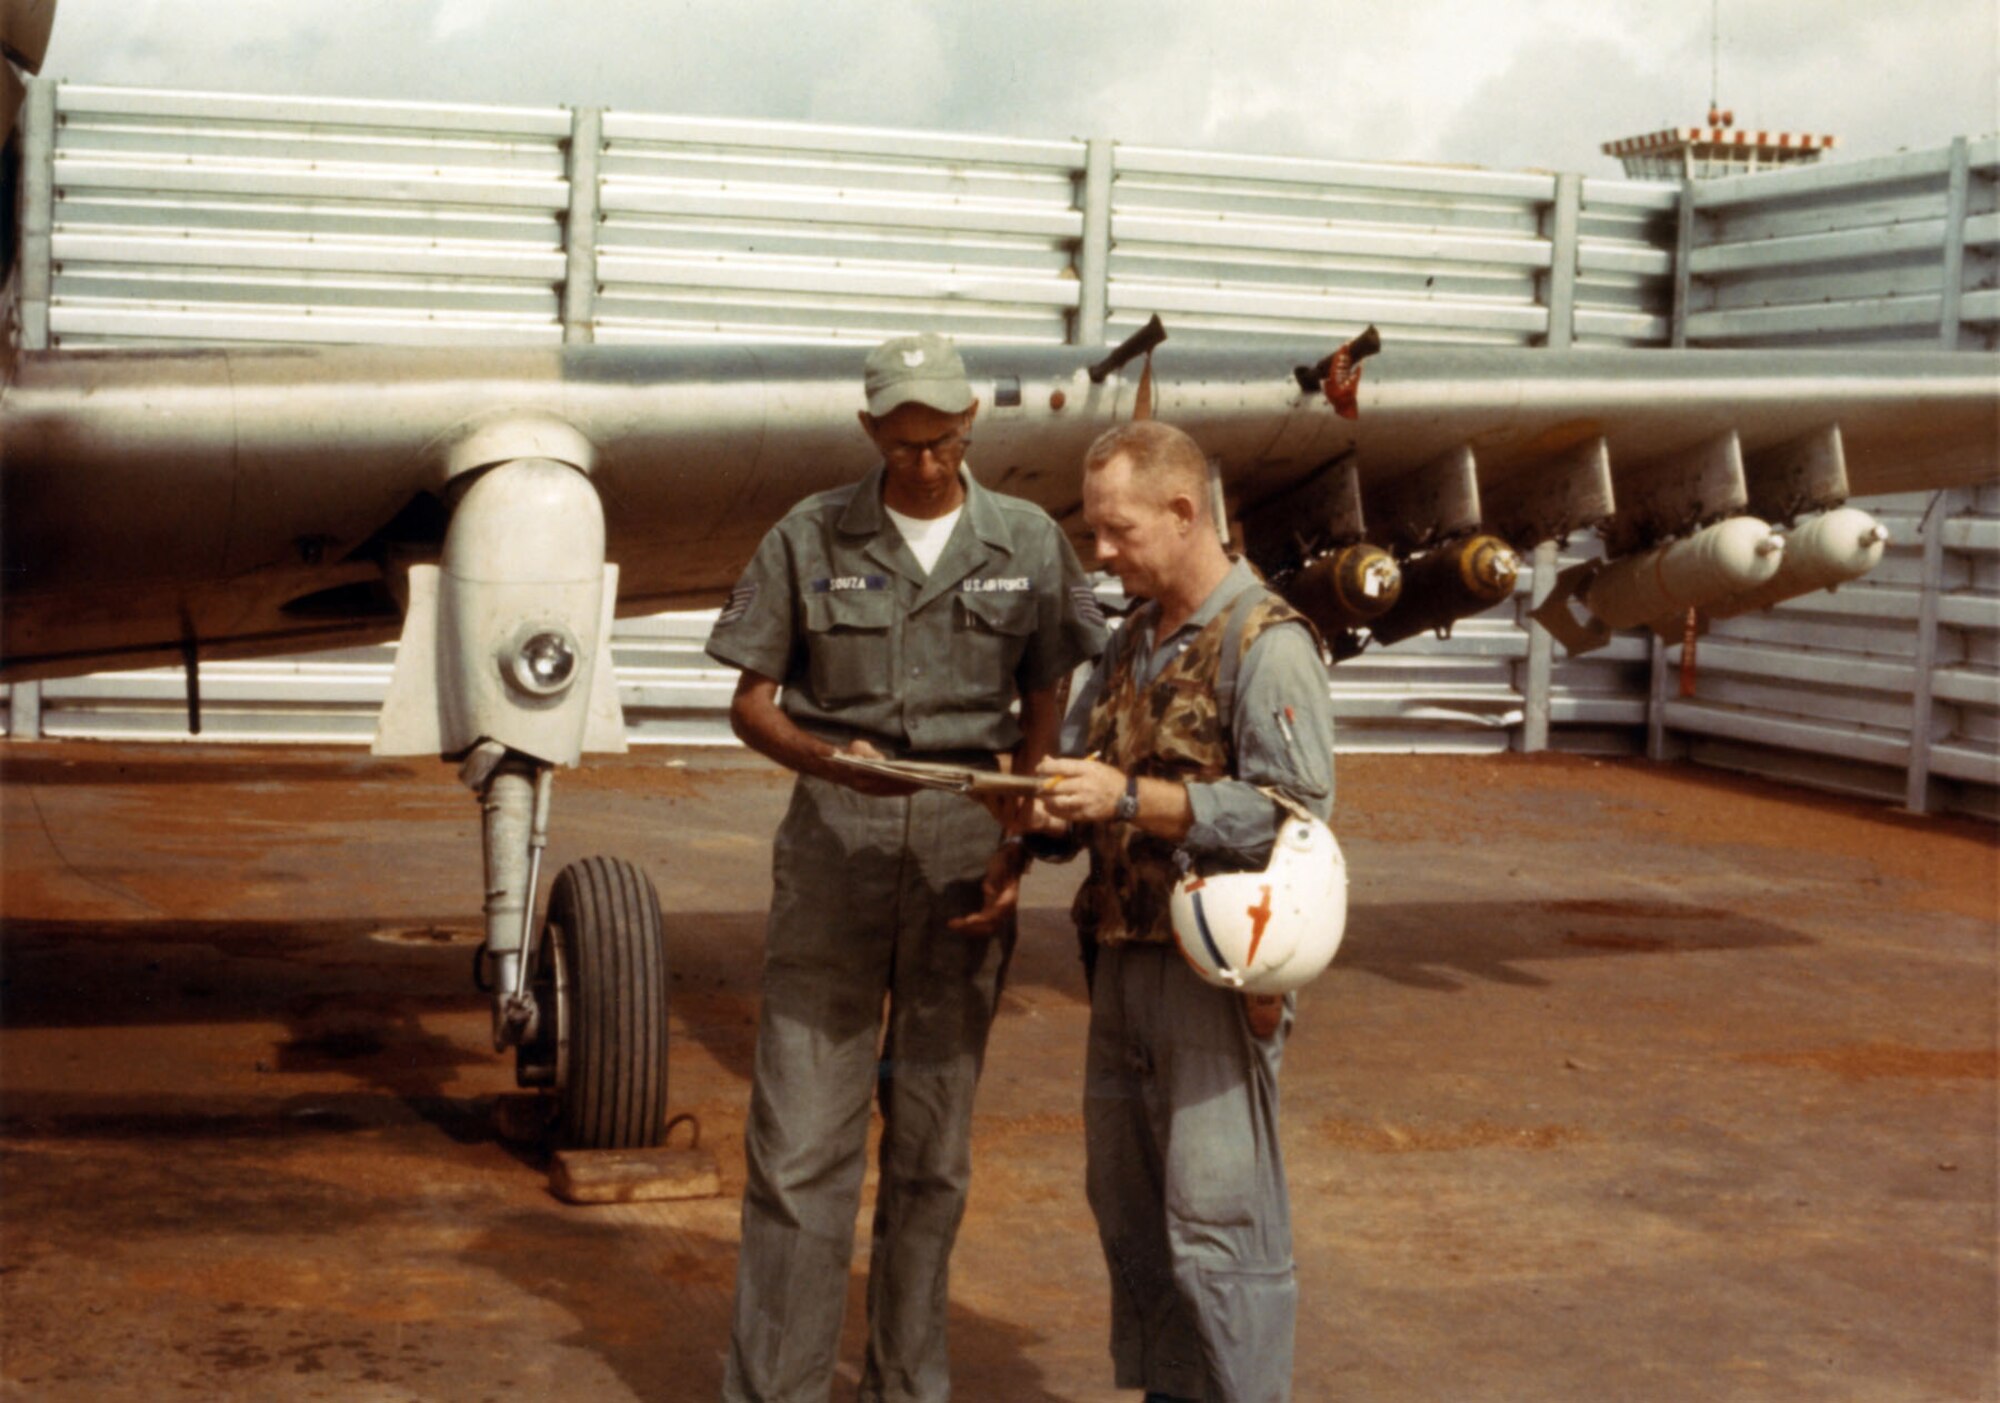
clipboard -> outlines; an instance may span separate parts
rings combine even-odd
[[[1014,774],[937,762],[879,759],[837,751],[826,758],[838,764],[924,788],[938,789],[972,796],[991,795],[1030,795],[1041,792],[1051,785],[1050,777]]]

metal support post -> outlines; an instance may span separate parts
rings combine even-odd
[[[1969,144],[1962,135],[1954,140],[1950,149],[1946,203],[1940,311],[1940,343],[1945,350],[1959,349],[1964,277],[1964,262],[1970,188]]]
[[[594,320],[597,285],[597,230],[599,219],[599,167],[603,136],[603,109],[594,107],[574,109],[566,170],[569,192],[569,203],[565,223],[566,268],[561,311],[564,344],[587,344],[594,341]]]
[[[1670,345],[1675,349],[1687,346],[1692,290],[1691,261],[1696,223],[1692,176],[1683,179],[1678,206],[1673,281]],[[1647,711],[1647,759],[1658,762],[1670,758],[1665,715],[1668,673],[1665,642],[1654,634],[1649,638],[1650,666]]]
[[[24,352],[46,350],[50,344],[50,310],[53,272],[52,245],[54,189],[53,178],[57,84],[49,79],[30,79],[22,117],[18,308],[18,346]],[[19,740],[34,740],[42,737],[42,694],[39,680],[14,683],[10,690],[8,737]]]
[[[1688,328],[1692,290],[1691,256],[1693,251],[1696,217],[1694,205],[1694,184],[1692,180],[1684,180],[1679,197],[1673,276],[1672,305],[1670,323],[1670,346],[1683,349],[1688,343]]]
[[[1551,244],[1551,269],[1546,288],[1548,327],[1544,342],[1549,349],[1566,350],[1573,344],[1578,261],[1582,177],[1571,172],[1557,175],[1553,200],[1545,215],[1544,234]],[[1524,622],[1529,648],[1517,682],[1524,699],[1524,720],[1514,740],[1523,753],[1537,753],[1549,748],[1554,641],[1551,634],[1531,617]],[[1558,548],[1552,540],[1535,545],[1530,608],[1541,606],[1553,588],[1558,566]]]
[[[38,680],[13,683],[9,689],[8,734],[9,739],[30,740],[41,738],[41,685]]]
[[[1650,636],[1650,665],[1648,699],[1646,756],[1651,761],[1663,761],[1670,758],[1665,721],[1665,709],[1669,670],[1667,666],[1665,641],[1655,634]]]
[[[1546,212],[1544,234],[1551,244],[1551,269],[1546,287],[1548,327],[1543,343],[1551,349],[1568,349],[1573,342],[1579,251],[1579,238],[1582,177],[1573,173],[1557,175],[1553,200]]]
[[[38,680],[14,682],[9,688],[7,738],[14,740],[38,740],[43,738],[43,702],[42,683]]]
[[[1920,815],[1931,811],[1933,799],[1930,777],[1931,737],[1935,723],[1934,698],[1946,526],[1965,501],[1960,491],[1948,490],[1938,493],[1925,517],[1919,614],[1913,663],[1911,729],[1905,807]],[[1949,351],[1960,348],[1966,231],[1970,190],[1969,143],[1960,136],[1951,145],[1946,189],[1944,241],[1940,291],[1940,345]]]
[[[1108,137],[1089,139],[1079,193],[1083,224],[1077,259],[1079,300],[1072,329],[1071,344],[1089,346],[1107,344],[1109,258],[1111,246],[1111,209],[1113,178],[1114,144]]]
[[[52,238],[54,191],[53,176],[57,86],[52,80],[31,79],[22,115],[19,271],[19,347],[24,351],[44,350],[50,346],[50,307],[52,292]]]
[[[1939,491],[1927,513],[1924,528],[1920,606],[1913,663],[1911,729],[1905,805],[1912,813],[1929,813],[1931,804],[1930,764],[1934,679],[1938,648],[1939,616],[1943,579],[1945,526],[1965,502],[1957,490]]]

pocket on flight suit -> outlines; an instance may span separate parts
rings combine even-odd
[[[806,595],[805,624],[814,698],[821,706],[888,696],[892,679],[891,636],[896,607],[894,596],[886,589]]]
[[[1196,1263],[1192,1270],[1198,1319],[1209,1367],[1222,1396],[1251,1403],[1276,1403],[1291,1396],[1296,1324],[1297,1292],[1295,1269],[1290,1263],[1228,1268]]]
[[[959,593],[954,607],[953,666],[960,677],[983,689],[982,693],[1009,703],[1014,697],[1013,678],[1036,626],[1038,613],[1034,594],[1029,591],[984,593]]]

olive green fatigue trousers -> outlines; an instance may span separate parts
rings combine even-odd
[[[1297,1000],[1288,994],[1280,1027],[1268,1040],[1251,1034],[1240,994],[1203,983],[1172,944],[1123,943],[1100,948],[1094,973],[1085,1076],[1086,1187],[1109,1269],[1112,1303],[1111,1347],[1116,1385],[1204,1403],[1286,1403],[1290,1396],[1296,1298],[1289,1205],[1278,1137],[1278,1071]]]
[[[948,920],[980,909],[982,876],[1002,832],[983,807],[961,796],[926,790],[908,798],[873,797],[802,775],[774,843],[774,893],[767,927],[761,1015],[746,1143],[747,1165],[732,1344],[723,1392],[726,1403],[823,1403],[828,1398],[846,1299],[855,1219],[863,1180],[872,1091],[883,1116],[867,1293],[868,1343],[860,1397],[865,1403],[938,1403],[949,1395],[946,1337],[948,1262],[969,1186],[971,1102],[1015,934],[1011,923],[995,937],[969,937],[944,928]]]

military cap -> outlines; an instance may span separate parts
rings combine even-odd
[[[950,340],[931,332],[888,340],[869,354],[863,379],[869,413],[879,419],[905,404],[917,403],[951,415],[969,409],[974,399],[961,358]]]

